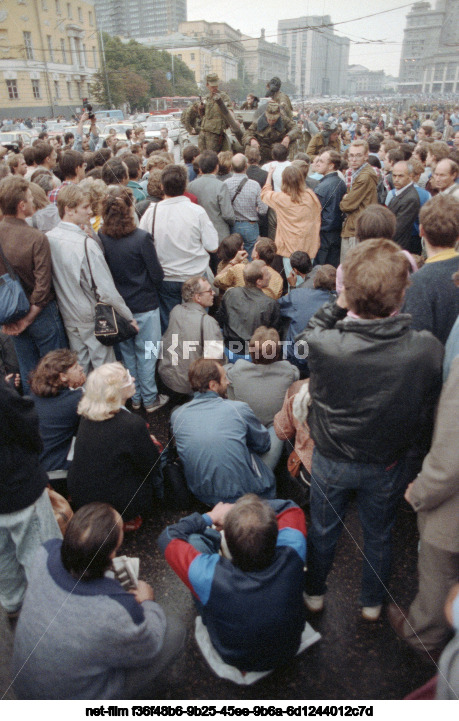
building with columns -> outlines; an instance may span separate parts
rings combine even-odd
[[[81,106],[83,97],[91,98],[91,86],[94,74],[100,69],[99,48],[94,4],[92,0],[4,0],[0,5],[0,114],[3,118],[52,116],[63,115],[69,117]]]
[[[243,36],[244,42],[244,53],[243,57],[247,74],[253,83],[260,81],[267,82],[274,76],[278,76],[283,80],[287,80],[290,54],[288,48],[282,46],[276,43],[266,41],[265,36],[265,30],[261,28],[261,34],[259,38],[252,38],[247,36]]]

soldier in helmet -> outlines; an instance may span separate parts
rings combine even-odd
[[[227,94],[218,90],[219,78],[216,73],[211,73],[206,76],[206,86],[209,92],[204,101],[204,106],[201,110],[201,127],[199,135],[198,146],[200,151],[207,150],[211,150],[218,153],[223,149],[230,149],[223,146],[226,139],[224,132],[229,126],[228,122],[221,113],[216,101],[219,97],[230,110],[232,106],[230,98]]]
[[[273,159],[271,153],[272,147],[275,143],[281,143],[288,147],[292,141],[294,141],[300,137],[301,132],[297,125],[286,115],[282,113],[278,103],[271,101],[267,105],[262,115],[249,126],[243,137],[243,144],[258,147],[261,155],[261,165],[268,162]]]
[[[312,160],[314,157],[319,155],[323,149],[335,150],[340,153],[341,149],[341,145],[339,135],[340,130],[337,120],[330,116],[325,122],[323,126],[323,130],[312,137],[307,148],[307,153]]]
[[[271,98],[273,101],[278,103],[281,109],[289,118],[293,118],[293,110],[291,102],[289,97],[285,93],[280,90],[281,86],[281,80],[277,77],[273,77],[267,84],[267,96]]]

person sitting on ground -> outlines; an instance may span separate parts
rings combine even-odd
[[[245,286],[243,271],[248,262],[247,251],[244,250],[243,243],[239,246],[237,236],[242,237],[239,233],[234,233],[222,242],[217,253],[217,257],[226,257],[237,249],[230,260],[222,267],[223,261],[219,263],[214,281],[215,286],[224,292],[231,287]],[[265,238],[259,237],[254,246],[252,254],[253,260],[262,260],[269,266],[270,278],[269,285],[262,289],[265,295],[276,300],[282,296],[283,280],[279,273],[270,267],[276,253],[275,243],[269,238]],[[223,242],[226,245],[222,248]]]
[[[43,442],[43,449],[40,455],[40,461],[45,471],[62,470],[68,470],[71,462],[68,458],[73,438],[77,432],[80,418],[77,413],[77,408],[83,394],[81,386],[85,383],[86,377],[78,361],[76,353],[66,349],[59,349],[48,353],[41,359],[36,369],[32,372],[30,383],[36,410],[39,418],[40,435]]]
[[[215,282],[218,276],[226,269],[233,268],[242,264],[246,265],[248,261],[247,258],[247,253],[243,247],[243,237],[238,233],[233,233],[222,240],[217,251],[217,257],[219,261],[217,268],[217,275],[214,280],[215,285],[221,289],[226,290],[223,284]],[[231,287],[237,283],[226,286]],[[240,285],[244,284],[242,281]]]
[[[247,402],[260,422],[269,429],[271,440],[271,448],[262,458],[265,464],[274,469],[281,455],[283,443],[278,440],[273,428],[274,415],[281,409],[285,394],[290,385],[299,378],[299,371],[287,360],[282,358],[282,349],[278,332],[274,329],[260,326],[251,337],[249,345],[249,351],[251,362],[241,359],[234,364],[230,364],[226,367],[227,377],[229,382],[228,391],[228,399]]]
[[[218,673],[223,662],[244,672],[267,672],[290,661],[300,650],[301,637],[305,626],[305,611],[302,596],[302,579],[306,553],[306,526],[303,512],[291,501],[263,501],[251,493],[239,499],[234,505],[219,503],[210,511],[201,516],[196,513],[165,529],[157,542],[167,561],[191,591],[197,603],[201,616],[197,619],[196,640],[211,667]],[[205,545],[211,525],[223,531],[230,558],[218,555],[220,543],[218,538],[214,541],[215,554]]]
[[[78,413],[82,417],[77,434],[72,465],[68,473],[67,483],[73,506],[77,509],[94,501],[109,503],[127,520],[150,515],[153,509],[153,495],[162,492],[162,482],[159,470],[159,454],[156,446],[148,432],[145,422],[140,416],[126,411],[125,402],[135,394],[135,380],[120,362],[104,364],[88,375],[84,395],[78,407]]]
[[[246,346],[256,328],[262,325],[281,331],[282,326],[278,304],[264,293],[263,289],[268,287],[270,279],[270,270],[264,261],[255,260],[244,267],[243,274],[245,286],[229,288],[223,297],[218,314],[218,318],[223,331],[225,345],[229,352],[230,361],[239,354],[247,355]]]
[[[63,540],[50,541],[40,548],[35,558],[30,585],[16,630],[13,659],[14,689],[19,699],[133,699],[143,691],[149,697],[155,693],[154,682],[158,675],[182,650],[185,638],[185,629],[180,621],[166,613],[154,600],[153,588],[141,579],[132,591],[125,590],[112,571],[112,563],[123,541],[123,524],[119,513],[106,503],[92,503],[78,510],[69,523]],[[65,619],[61,613],[65,607]],[[55,622],[60,613],[60,622]]]
[[[189,396],[193,393],[188,378],[188,372],[192,363],[199,357],[207,357],[223,358],[223,339],[219,326],[215,319],[208,315],[208,309],[213,306],[215,294],[208,280],[200,275],[186,281],[182,287],[182,303],[173,308],[169,317],[169,325],[162,339],[163,347],[163,355],[159,362],[158,369],[160,377],[166,388],[166,393],[173,396],[177,394]],[[174,354],[167,350],[173,347],[175,337]]]
[[[203,503],[211,507],[220,500],[234,502],[243,494],[252,492],[262,497],[274,498],[276,482],[272,470],[263,463],[260,457],[270,449],[270,436],[268,430],[259,421],[247,403],[225,400],[228,383],[225,370],[216,360],[200,358],[191,365],[189,372],[189,381],[194,394],[193,400],[175,410],[171,417],[171,424],[179,456],[183,463],[188,489]]]

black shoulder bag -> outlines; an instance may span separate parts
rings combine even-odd
[[[106,346],[111,346],[117,343],[125,341],[134,336],[137,332],[132,323],[123,317],[108,303],[101,302],[93,277],[87,249],[87,241],[88,237],[86,235],[85,242],[85,253],[88,264],[90,274],[92,291],[96,300],[94,324],[94,330],[95,336],[100,343]]]

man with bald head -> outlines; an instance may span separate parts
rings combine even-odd
[[[259,183],[247,177],[248,160],[244,154],[238,153],[232,158],[232,165],[233,175],[223,183],[228,188],[235,217],[235,222],[232,228],[232,233],[238,233],[243,237],[244,247],[248,254],[250,261],[253,248],[259,235],[259,216],[265,215],[268,211],[268,206],[261,201],[261,191]]]
[[[413,223],[417,220],[420,208],[420,201],[419,196],[411,178],[413,171],[413,167],[409,161],[400,161],[393,166],[392,173],[394,188],[388,195],[386,200],[386,204],[396,217],[396,230],[394,240],[397,243],[403,248],[413,253],[417,254],[421,253],[420,241],[416,236],[412,236]]]
[[[433,175],[433,182],[441,195],[447,195],[452,197],[459,201],[459,184],[456,182],[459,174],[459,166],[452,159],[446,158],[439,161],[436,166]]]

